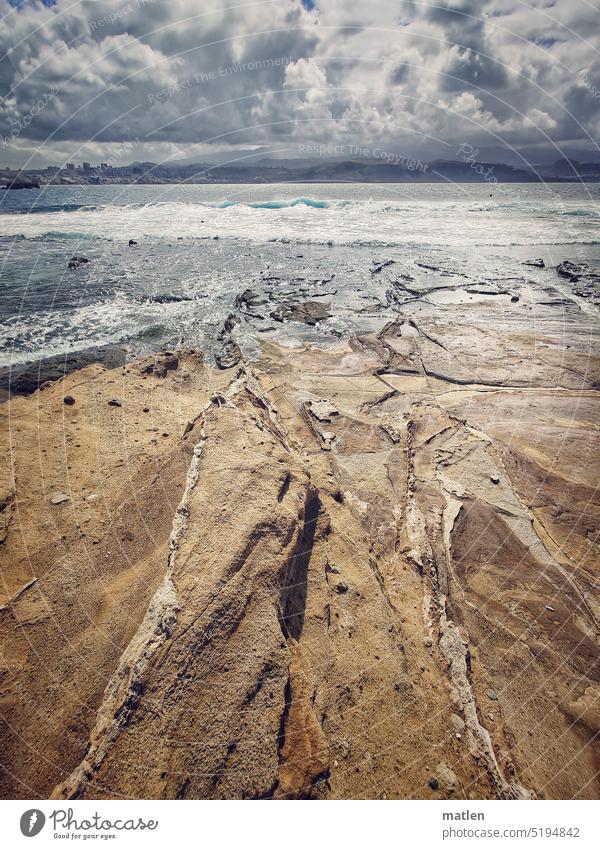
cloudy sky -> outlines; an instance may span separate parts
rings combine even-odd
[[[224,151],[233,159],[265,146],[285,158],[309,155],[316,145],[329,145],[332,155],[383,149],[409,156],[454,158],[459,144],[468,143],[490,157],[508,161],[549,162],[564,154],[600,160],[600,0],[330,0],[79,0],[0,0],[0,166],[38,166],[85,160],[126,164],[134,160],[197,160]]]

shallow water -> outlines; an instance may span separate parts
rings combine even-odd
[[[316,298],[331,303],[332,317],[315,328],[273,324],[268,306],[235,331],[247,354],[257,347],[261,332],[290,343],[296,338],[314,338],[326,344],[365,327],[381,313],[390,281],[402,272],[442,287],[430,301],[444,306],[497,296],[444,290],[446,274],[464,275],[465,284],[514,278],[553,285],[558,281],[552,268],[541,272],[523,267],[522,260],[542,256],[549,267],[565,258],[596,263],[600,258],[600,190],[598,185],[444,185],[288,184],[284,185],[128,186],[76,186],[5,192],[0,198],[0,366],[110,343],[126,343],[134,353],[182,341],[212,350],[222,321],[234,308],[235,297],[247,287],[265,294],[267,301]],[[91,262],[76,271],[67,269],[69,257],[84,254]],[[392,258],[395,264],[373,275],[373,263]],[[440,274],[416,266],[419,262],[443,269]],[[130,237],[139,243],[128,248]]]

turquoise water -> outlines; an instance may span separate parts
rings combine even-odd
[[[136,351],[182,340],[211,349],[221,322],[234,308],[235,295],[247,288],[265,290],[265,279],[276,278],[279,289],[303,297],[324,297],[322,280],[335,280],[334,316],[313,332],[321,338],[334,338],[361,329],[357,314],[378,284],[369,272],[374,260],[394,258],[396,271],[410,272],[416,262],[435,263],[458,269],[474,281],[523,276],[522,259],[543,256],[548,267],[564,259],[593,262],[600,260],[600,187],[596,184],[580,185],[390,184],[327,184],[237,185],[79,186],[4,192],[0,195],[0,365],[23,362],[101,344],[124,343]],[[295,327],[269,329],[268,310],[262,326],[245,326],[240,332],[248,346],[256,343],[259,331],[293,335]],[[91,262],[76,271],[67,268],[71,256],[84,254]]]

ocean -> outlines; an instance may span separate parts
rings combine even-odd
[[[219,346],[219,331],[229,313],[240,312],[236,299],[249,288],[254,296],[252,309],[245,309],[234,336],[247,356],[254,355],[264,334],[288,346],[308,340],[327,346],[350,334],[373,328],[401,309],[408,314],[433,304],[439,309],[486,298],[513,297],[516,290],[535,316],[536,293],[555,286],[568,298],[568,285],[556,278],[555,265],[564,260],[600,265],[600,185],[584,184],[301,184],[237,185],[160,185],[52,186],[37,190],[4,191],[0,197],[0,366],[15,365],[104,345],[123,345],[132,356],[179,343],[202,347],[210,355]],[[311,300],[328,305],[328,317],[314,324],[272,317],[278,304]],[[411,279],[414,285],[400,301],[394,295],[394,283]],[[67,268],[72,256],[83,256],[89,261],[74,269]],[[523,266],[524,261],[543,258],[545,268]]]

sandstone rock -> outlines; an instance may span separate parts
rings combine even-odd
[[[318,421],[326,423],[331,423],[332,419],[339,416],[339,411],[330,401],[323,399],[315,401],[309,400],[307,406],[310,412]]]
[[[597,490],[599,361],[589,351],[594,327],[579,308],[568,328],[542,309],[530,334],[517,311],[488,300],[485,308],[416,313],[328,351],[306,345],[294,350],[266,341],[257,362],[223,370],[207,365],[198,352],[177,349],[130,365],[118,376],[94,363],[37,393],[0,406],[2,451],[12,461],[1,470],[0,493],[15,493],[0,516],[19,515],[18,534],[10,527],[1,546],[0,631],[8,674],[3,674],[2,745],[0,792],[5,798],[309,798],[432,797],[427,775],[441,797],[523,798],[541,786],[551,798],[595,797],[598,689],[592,666],[597,650],[600,501]],[[56,510],[48,501],[48,486],[64,485],[66,466],[86,538],[82,540],[70,509]],[[306,403],[308,397],[328,400],[334,451],[323,451],[323,424]],[[77,416],[56,414],[68,393],[77,398]],[[127,400],[117,417],[108,405],[118,386]],[[542,616],[546,599],[561,613]],[[151,392],[152,421],[138,413],[148,407]],[[489,712],[502,692],[502,711]]]

